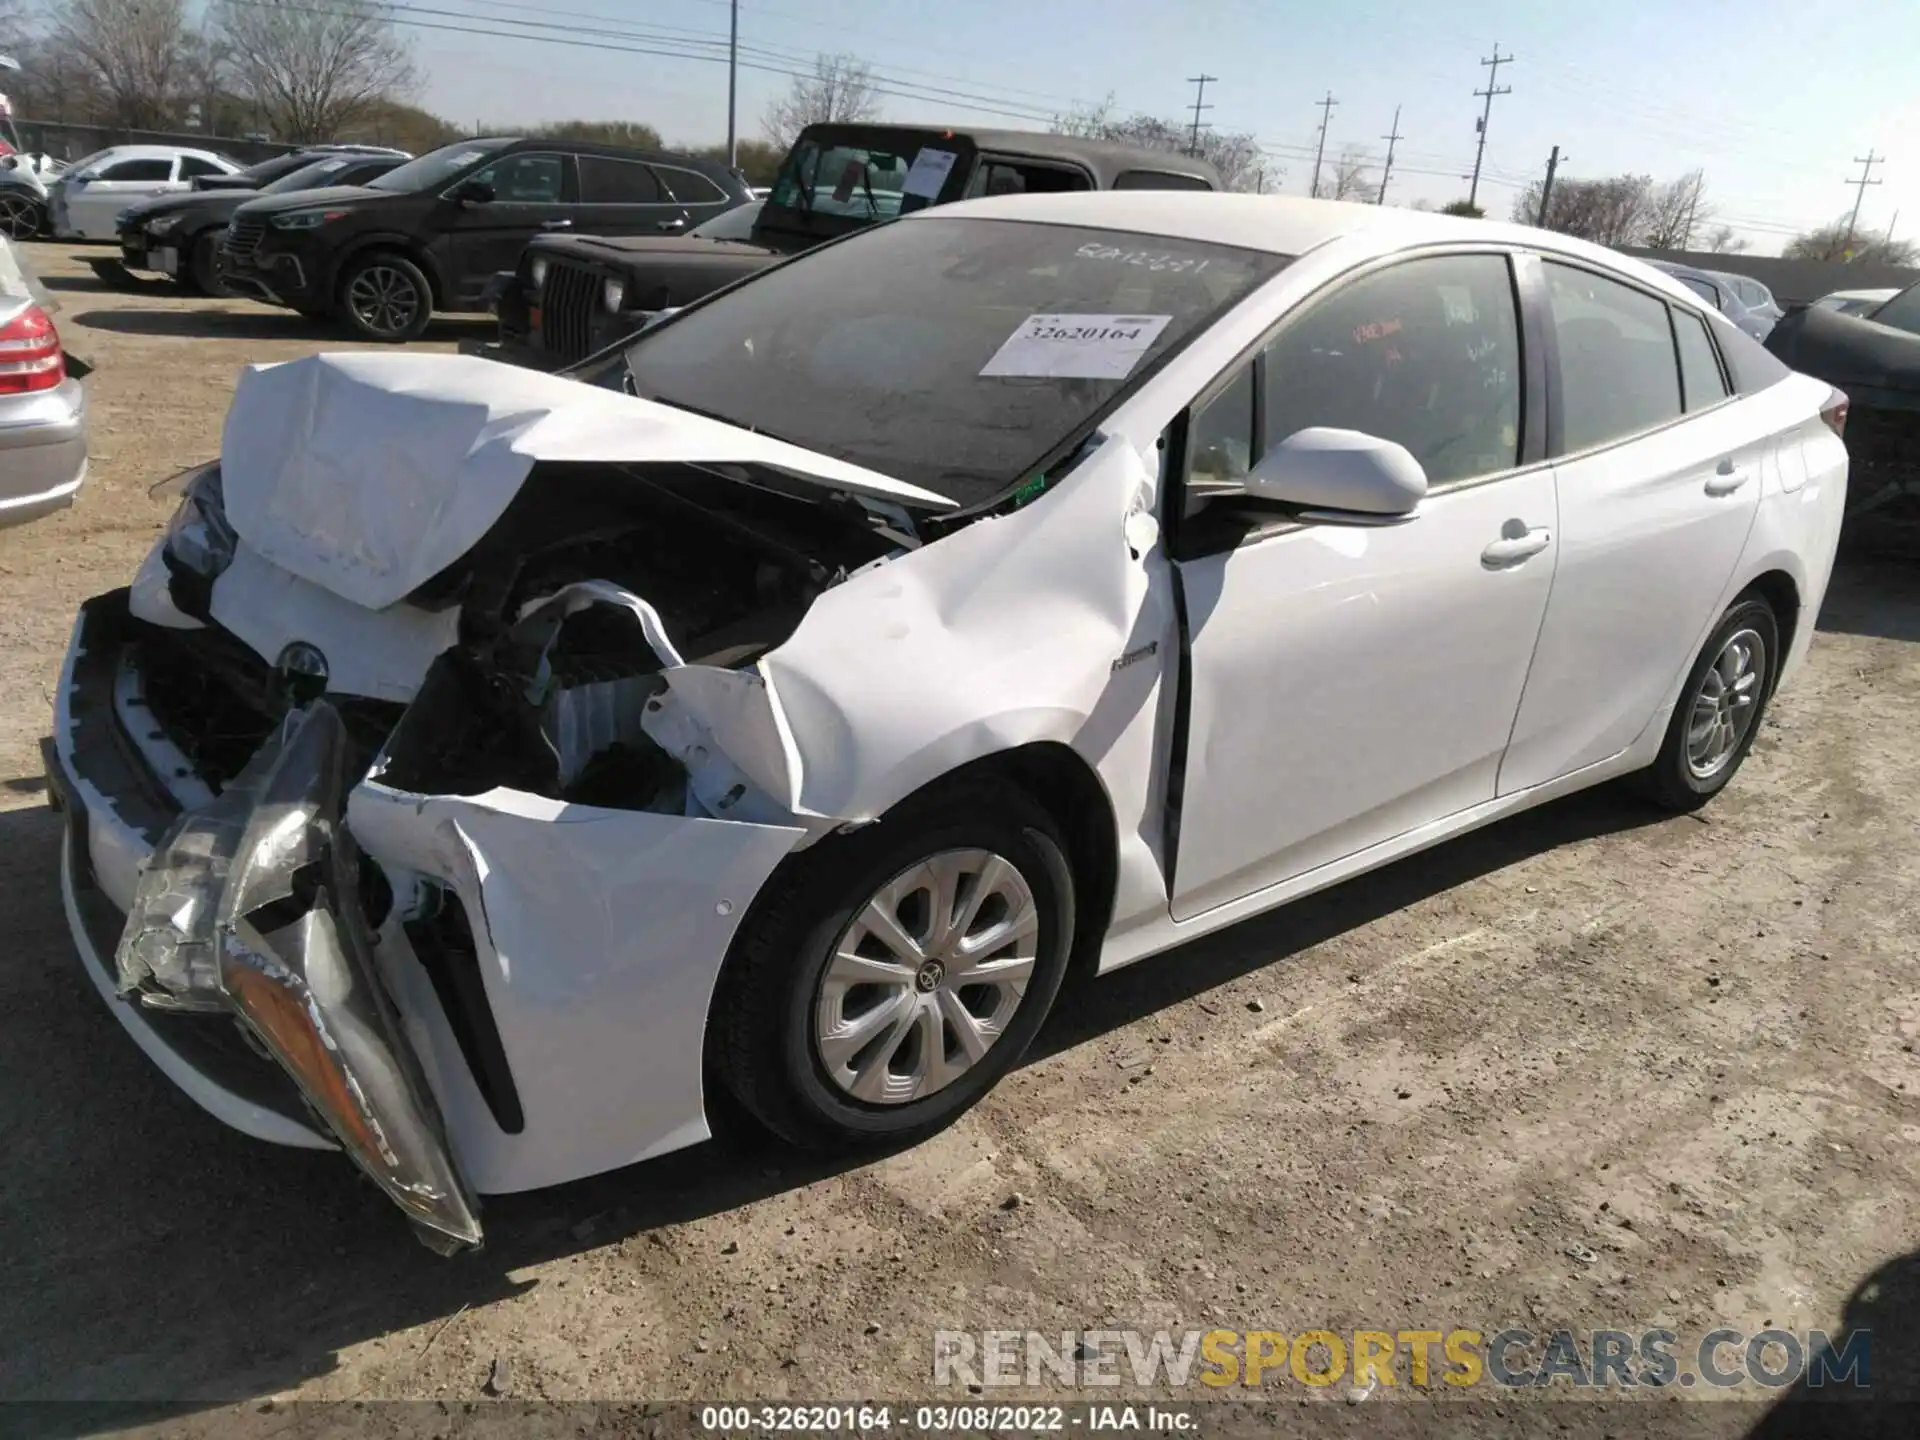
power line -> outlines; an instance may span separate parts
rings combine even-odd
[[[1472,93],[1485,98],[1483,114],[1477,122],[1478,139],[1468,202],[1470,206],[1475,204],[1486,140],[1486,133],[1493,97],[1511,93],[1511,87],[1496,87],[1498,67],[1515,59],[1512,55],[1502,56],[1496,43],[1491,59],[1483,59],[1479,62],[1490,69],[1488,89]]]
[[[480,36],[624,54],[637,54],[726,64],[727,54],[665,47],[668,43],[685,44],[709,42],[664,42],[655,45],[611,44],[608,39],[630,40],[640,38],[625,32],[595,32],[587,28],[554,25],[544,22],[499,20],[495,22],[556,30],[562,34],[535,34],[408,18],[417,14],[484,20],[465,13],[404,4],[389,4],[384,8],[391,23],[413,29]],[[1043,123],[1051,122],[1054,113],[1034,107],[1016,107],[997,99],[929,86],[916,86],[887,75],[874,74],[873,94],[894,98],[941,103],[959,109]],[[741,59],[738,67],[791,78],[809,78],[810,72],[784,64]],[[336,15],[343,13],[320,6],[299,6],[282,3],[272,6],[283,11],[321,15]],[[231,0],[248,8],[264,8],[267,0]],[[608,38],[570,38],[597,34]]]
[[[1317,106],[1323,110],[1323,117],[1319,129],[1319,138],[1316,150],[1313,176],[1311,184],[1310,195],[1314,198],[1318,198],[1320,177],[1326,139],[1332,109],[1339,103],[1329,90],[1322,102],[1316,102]]]
[[[1863,165],[1862,176],[1857,180],[1848,180],[1848,184],[1856,187],[1856,200],[1849,219],[1843,251],[1851,246],[1866,188],[1872,185],[1881,185],[1884,181],[1869,179],[1874,164],[1883,164],[1885,157],[1877,157],[1870,146],[1868,157],[1855,157],[1855,163]]]
[[[1190,155],[1199,156],[1199,133],[1202,125],[1201,112],[1215,108],[1203,102],[1206,85],[1217,80],[1218,78],[1204,73],[1196,77],[1188,77],[1188,82],[1196,85],[1196,99],[1191,107],[1193,114],[1189,150]]]
[[[1385,137],[1380,137],[1387,141],[1388,147],[1382,173],[1376,204],[1383,206],[1393,166],[1395,146],[1400,135],[1397,129],[1402,107],[1396,105],[1391,133]]]

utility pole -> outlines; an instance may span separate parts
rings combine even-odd
[[[1900,212],[1896,209],[1884,234],[1882,245],[1883,251],[1890,250],[1894,231]]]
[[[738,0],[732,0],[730,8],[730,29],[728,83],[727,152],[729,169],[737,167],[737,129],[736,122],[738,43]]]
[[[1189,154],[1196,157],[1199,155],[1199,134],[1202,124],[1201,113],[1214,107],[1204,103],[1204,95],[1206,84],[1217,82],[1217,78],[1204,73],[1196,77],[1188,77],[1188,83],[1196,84],[1196,99],[1192,106],[1193,118],[1190,137]]]
[[[1868,157],[1855,157],[1855,162],[1863,165],[1862,177],[1845,182],[1857,188],[1856,201],[1850,216],[1843,248],[1851,248],[1865,190],[1870,185],[1880,185],[1882,181],[1869,179],[1873,165],[1884,163],[1885,157],[1876,156],[1870,146]]]
[[[1683,252],[1690,250],[1691,236],[1697,214],[1697,208],[1701,190],[1704,185],[1704,172],[1697,172],[1689,200],[1680,247]]]
[[[1318,188],[1327,133],[1330,120],[1331,109],[1339,103],[1329,91],[1323,101],[1315,103],[1323,110],[1323,118],[1320,128],[1310,195],[1314,198],[1318,198]]]
[[[1497,96],[1511,93],[1511,87],[1497,87],[1495,83],[1500,65],[1513,62],[1513,55],[1502,56],[1496,43],[1493,58],[1480,60],[1481,64],[1490,68],[1488,87],[1485,91],[1475,90],[1474,95],[1486,99],[1483,114],[1476,123],[1478,139],[1468,201],[1471,206],[1477,204],[1477,186],[1480,175],[1492,100]]]
[[[1560,147],[1556,144],[1551,151],[1544,181],[1535,224],[1537,228],[1546,228],[1551,196],[1557,170],[1561,157]]]
[[[1396,106],[1391,135],[1382,138],[1386,139],[1389,147],[1386,155],[1376,205],[1383,205],[1392,168],[1395,148],[1398,138],[1402,138],[1398,131],[1398,122],[1402,107]]]

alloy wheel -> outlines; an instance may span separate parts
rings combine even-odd
[[[413,280],[400,270],[387,265],[372,264],[359,271],[349,285],[347,295],[349,305],[354,314],[369,331],[384,335],[397,335],[405,332],[418,315],[422,301]]]
[[[28,240],[38,233],[42,224],[42,206],[33,197],[14,191],[0,190],[0,232],[12,240]]]
[[[823,1069],[837,1087],[856,1100],[875,1105],[901,1105],[933,1094],[964,1076],[1003,1036],[1022,1002],[1037,959],[1040,919],[1033,890],[1015,864],[984,849],[955,849],[935,854],[892,877],[869,898],[840,936],[820,981],[814,1008],[814,1048]]]
[[[1749,733],[1761,698],[1768,660],[1765,640],[1755,629],[1743,628],[1730,635],[1710,666],[1703,672],[1692,701],[1685,744],[1688,769],[1697,780],[1711,779],[1727,766]]]

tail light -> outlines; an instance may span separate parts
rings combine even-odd
[[[0,329],[0,394],[14,394],[55,388],[66,378],[66,369],[60,339],[51,318],[36,304],[30,304]]]
[[[1844,439],[1844,432],[1849,409],[1849,397],[1844,393],[1836,389],[1831,392],[1828,402],[1821,409],[1821,418],[1836,435]]]

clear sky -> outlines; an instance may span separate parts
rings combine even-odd
[[[1797,0],[1478,0],[1353,0],[1305,5],[1294,0],[941,0],[740,0],[742,65],[804,70],[816,53],[846,51],[867,61],[886,90],[886,117],[1043,129],[1048,115],[1113,94],[1119,111],[1185,116],[1196,92],[1188,77],[1211,73],[1204,119],[1225,131],[1253,131],[1272,152],[1272,189],[1307,191],[1324,94],[1335,96],[1326,152],[1363,145],[1378,165],[1397,104],[1401,109],[1392,198],[1444,201],[1465,195],[1489,55],[1508,54],[1488,129],[1480,201],[1499,216],[1560,144],[1563,176],[1592,177],[1631,171],[1666,179],[1703,166],[1711,206],[1764,254],[1796,231],[1846,214],[1860,155],[1885,154],[1863,199],[1862,225],[1920,234],[1920,0],[1856,0],[1824,7]],[[730,0],[401,0],[395,10],[429,77],[418,102],[455,120],[499,126],[575,117],[647,121],[674,144],[725,138],[726,64],[635,50],[695,50],[724,59]],[[765,103],[789,84],[787,75],[743,67],[738,108],[740,134],[757,137]],[[526,39],[459,32],[460,28],[520,32]],[[538,43],[536,35],[586,44]]]

